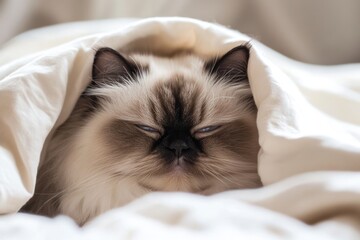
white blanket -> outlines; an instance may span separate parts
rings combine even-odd
[[[258,123],[260,148],[259,157],[259,174],[266,187],[256,190],[240,190],[223,193],[208,197],[176,193],[154,193],[120,209],[116,209],[99,217],[80,229],[68,218],[60,217],[53,220],[41,217],[16,213],[0,217],[0,239],[118,239],[174,239],[178,238],[201,239],[221,238],[226,239],[323,239],[360,239],[360,172],[360,164],[360,64],[326,67],[302,64],[286,58],[253,40],[248,69],[250,83],[258,109]],[[39,52],[0,66],[0,214],[15,213],[33,194],[37,169],[41,154],[52,131],[65,121],[81,93],[89,82],[94,52],[97,48],[105,46],[125,51],[146,50],[158,54],[169,54],[181,50],[188,50],[206,58],[222,54],[233,47],[251,39],[246,36],[219,26],[195,20],[179,18],[153,18],[116,29],[112,32],[102,33],[78,39],[51,49]]]

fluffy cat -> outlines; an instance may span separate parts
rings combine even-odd
[[[260,187],[261,183],[257,172],[258,136],[256,125],[256,116],[257,112],[247,78],[247,66],[249,55],[249,45],[242,45],[231,50],[222,57],[209,61],[205,61],[194,55],[180,55],[169,58],[146,55],[132,54],[127,56],[109,48],[102,48],[97,51],[94,60],[92,82],[79,100],[68,120],[57,130],[49,144],[44,160],[40,165],[34,197],[23,207],[24,211],[51,216],[64,213],[82,224],[105,211],[125,204],[151,191],[183,191],[207,195],[231,189]]]

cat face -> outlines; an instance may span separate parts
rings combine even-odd
[[[249,51],[246,46],[240,46],[230,51],[221,58],[206,63],[197,57],[190,55],[179,56],[171,59],[150,56],[132,55],[127,58],[108,48],[99,49],[95,57],[93,71],[93,80],[83,100],[92,103],[92,113],[79,136],[83,142],[82,146],[87,156],[87,164],[93,168],[100,165],[106,166],[106,174],[120,178],[127,178],[136,183],[139,187],[149,191],[183,191],[209,194],[229,189],[255,187],[260,185],[257,169],[258,138],[256,124],[256,109],[248,82],[246,73]]]
[[[125,204],[151,191],[181,191],[205,194],[211,194],[231,189],[259,187],[261,183],[257,171],[258,135],[256,125],[256,109],[247,78],[247,64],[250,50],[245,46],[240,46],[233,49],[220,58],[206,62],[193,55],[185,55],[168,58],[157,57],[150,55],[134,55],[124,56],[110,48],[99,49],[95,56],[93,68],[93,79],[88,88],[79,100],[68,120],[56,131],[47,148],[45,157],[40,166],[35,195],[24,209],[33,212],[53,216],[59,213],[71,216],[77,223],[81,224],[108,210]]]

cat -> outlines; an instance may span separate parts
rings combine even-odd
[[[49,144],[44,160],[40,164],[34,197],[24,206],[23,211],[50,216],[65,214],[73,218],[80,225],[110,209],[124,205],[148,192],[157,191],[180,191],[208,195],[231,189],[260,187],[261,183],[257,170],[257,156],[259,149],[256,121],[257,110],[249,84],[247,73],[250,44],[235,47],[220,57],[207,61],[192,54],[180,54],[170,58],[143,54],[122,54],[112,48],[100,48],[95,54],[92,72],[92,81],[80,98],[68,120],[58,128]]]

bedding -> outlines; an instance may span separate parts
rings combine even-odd
[[[93,35],[80,37],[75,31],[66,34],[49,50],[45,44],[48,34],[39,35],[36,51],[25,51],[20,59],[19,50],[26,45],[26,40],[14,42],[11,46],[18,58],[13,60],[10,47],[7,55],[0,58],[0,110],[0,215],[0,239],[175,239],[179,238],[200,239],[302,239],[360,239],[360,64],[325,67],[300,63],[285,57],[243,34],[218,25],[187,18],[151,18],[124,25],[119,20],[109,21],[112,31],[92,31]],[[146,51],[162,55],[169,55],[182,51],[190,51],[208,59],[224,53],[233,47],[249,41],[252,45],[248,68],[249,79],[258,111],[257,124],[261,149],[258,156],[260,177],[264,185],[262,189],[248,190],[236,190],[205,197],[186,193],[152,193],[124,207],[110,211],[102,215],[80,228],[69,218],[62,216],[52,219],[28,214],[16,213],[33,194],[38,164],[52,132],[66,120],[81,93],[89,82],[93,58],[96,49],[105,46],[125,51]]]

